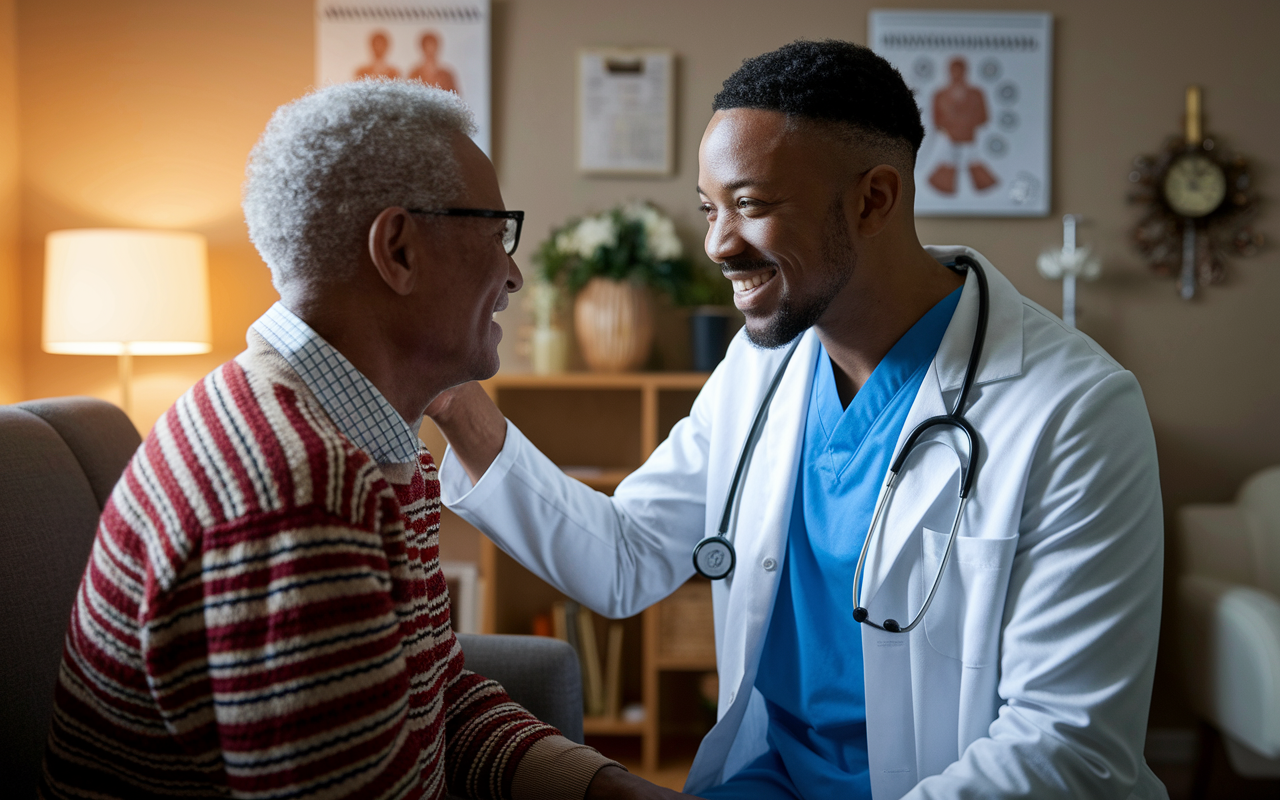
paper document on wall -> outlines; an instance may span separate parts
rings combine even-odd
[[[591,50],[579,54],[579,167],[583,172],[665,174],[673,168],[672,109],[673,55],[667,51]]]

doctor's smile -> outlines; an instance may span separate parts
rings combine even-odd
[[[766,291],[777,287],[775,280],[780,272],[775,264],[765,261],[749,261],[744,259],[729,261],[722,265],[722,272],[733,288],[735,306],[746,314],[759,306]]]
[[[731,282],[735,292],[745,296],[753,290],[770,280],[778,273],[772,269],[767,272],[757,274],[747,278],[732,278]]]

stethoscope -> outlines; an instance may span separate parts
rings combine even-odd
[[[853,581],[854,619],[880,630],[893,633],[907,633],[918,625],[934,599],[951,554],[965,506],[976,475],[979,447],[977,432],[962,414],[974,382],[987,330],[989,295],[985,274],[976,260],[966,255],[959,255],[947,266],[957,271],[963,265],[974,273],[978,284],[979,308],[973,343],[961,388],[949,413],[927,419],[911,431],[891,464],[884,488],[874,510],[871,524],[861,550]],[[898,474],[924,433],[939,427],[950,427],[962,433],[967,444],[968,460],[960,459],[959,503],[951,527],[946,548],[931,588],[921,608],[908,625],[903,626],[894,619],[886,619],[880,624],[870,621],[868,610],[861,605],[861,577],[872,539],[895,488]],[[706,537],[695,546],[693,556],[695,570],[701,575],[712,580],[723,579],[733,572],[737,555],[728,534],[742,479],[760,436],[769,407],[789,363],[799,345],[798,341],[788,351],[780,364],[758,409],[734,471],[717,534]]]

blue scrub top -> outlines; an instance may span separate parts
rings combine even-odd
[[[803,455],[780,585],[755,684],[767,703],[769,752],[724,784],[702,795],[711,798],[870,798],[861,632],[852,617],[852,585],[855,568],[877,498],[906,418],[958,303],[961,289],[957,289],[923,316],[888,352],[846,408],[841,407],[829,355],[820,347],[806,421]]]

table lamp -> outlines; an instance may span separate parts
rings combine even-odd
[[[193,233],[123,229],[81,229],[52,232],[47,236],[44,296],[43,349],[51,354],[118,355],[123,406],[127,415],[132,413],[132,356],[137,355],[188,355],[212,351],[205,237]]]

